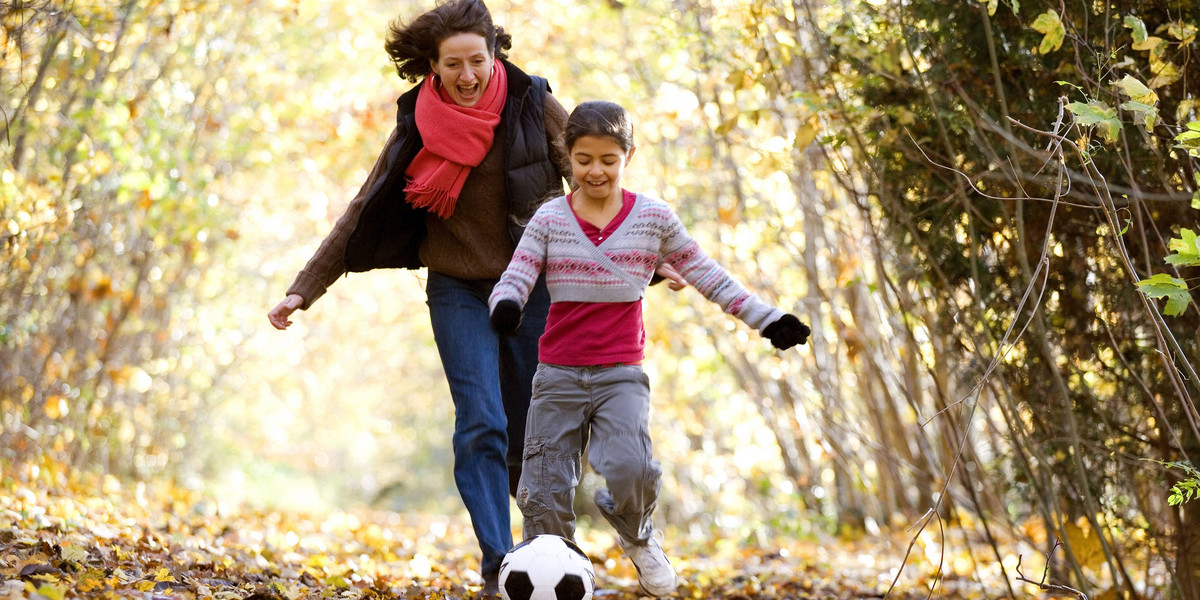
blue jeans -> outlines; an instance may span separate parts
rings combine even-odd
[[[455,407],[455,426],[453,441],[455,482],[469,514],[482,552],[481,571],[485,574],[497,572],[504,556],[512,545],[509,496],[519,479],[526,417],[530,400],[532,381],[538,362],[538,340],[544,331],[550,297],[543,278],[538,281],[524,309],[521,327],[513,336],[500,336],[490,327],[488,302],[495,280],[463,280],[430,271],[426,287],[427,300],[434,337]]]

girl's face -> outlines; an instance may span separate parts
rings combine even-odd
[[[579,187],[579,191],[591,200],[603,201],[620,195],[620,181],[625,168],[635,149],[631,147],[627,153],[614,137],[585,135],[577,139],[570,149],[570,158],[573,175]]]
[[[464,32],[449,36],[438,45],[438,59],[431,62],[432,71],[440,77],[442,85],[454,102],[462,107],[470,107],[479,102],[490,81],[494,62],[484,37],[476,33]]]

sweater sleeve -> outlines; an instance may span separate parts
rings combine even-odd
[[[738,318],[761,333],[763,329],[783,316],[785,311],[764,302],[756,295],[750,292],[713,259],[705,253],[688,233],[679,218],[671,211],[668,224],[664,231],[662,250],[663,261],[670,264],[707,299],[721,306],[724,311]]]
[[[531,219],[506,269],[494,287],[489,299],[489,313],[494,310],[496,305],[503,300],[512,300],[523,308],[537,280],[545,267],[548,238],[544,206]]]
[[[378,179],[384,174],[388,154],[391,147],[398,142],[398,133],[394,128],[373,168],[357,194],[349,203],[346,210],[338,220],[312,257],[299,273],[287,291],[287,295],[298,294],[305,300],[300,308],[306,310],[319,298],[326,293],[328,287],[346,272],[345,261],[345,253],[348,240],[358,221],[367,194]]]

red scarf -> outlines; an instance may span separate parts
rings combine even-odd
[[[506,72],[501,62],[497,59],[487,88],[474,106],[464,107],[456,104],[442,87],[438,78],[431,75],[426,78],[418,94],[415,112],[416,124],[424,143],[405,172],[407,179],[405,190],[407,201],[416,208],[425,208],[444,219],[453,213],[458,196],[471,169],[482,161],[492,146],[494,132],[507,97],[507,83]]]

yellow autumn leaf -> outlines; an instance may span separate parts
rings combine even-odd
[[[1157,94],[1135,77],[1127,74],[1121,80],[1114,82],[1124,95],[1136,102],[1152,106],[1156,105],[1159,99]]]
[[[81,563],[86,562],[88,554],[87,550],[79,546],[71,545],[62,547],[61,557],[65,561],[76,563]]]
[[[1097,534],[1092,528],[1090,523],[1085,517],[1081,517],[1074,522],[1069,522],[1064,525],[1063,530],[1064,537],[1070,551],[1081,566],[1092,569],[1099,569],[1106,561],[1103,545]]]
[[[44,584],[37,587],[37,594],[42,596],[50,600],[64,600],[67,589],[65,585],[55,584]]]
[[[1196,38],[1198,29],[1196,25],[1182,21],[1174,21],[1169,24],[1166,29],[1168,35],[1180,41],[1182,45],[1190,45]]]
[[[1178,66],[1171,62],[1167,61],[1151,61],[1151,72],[1156,75],[1146,84],[1151,88],[1158,88],[1168,86],[1179,80],[1181,76]]]
[[[807,148],[815,139],[819,130],[811,119],[809,122],[804,124],[796,133],[795,143],[795,147],[799,149]]]
[[[1164,42],[1162,38],[1155,36],[1149,36],[1140,42],[1136,42],[1131,46],[1133,50],[1142,51],[1154,51],[1158,46]]]
[[[1185,121],[1193,108],[1199,103],[1194,99],[1184,99],[1179,102],[1175,114],[1175,119],[1181,122]]]
[[[1065,29],[1058,13],[1052,10],[1048,10],[1037,17],[1032,26],[1033,29],[1043,34],[1044,36],[1039,48],[1039,53],[1044,54],[1054,51],[1060,48],[1065,37]]]
[[[103,587],[110,584],[109,580],[105,578],[103,572],[99,570],[90,570],[82,575],[76,585],[78,591],[86,593]]]

